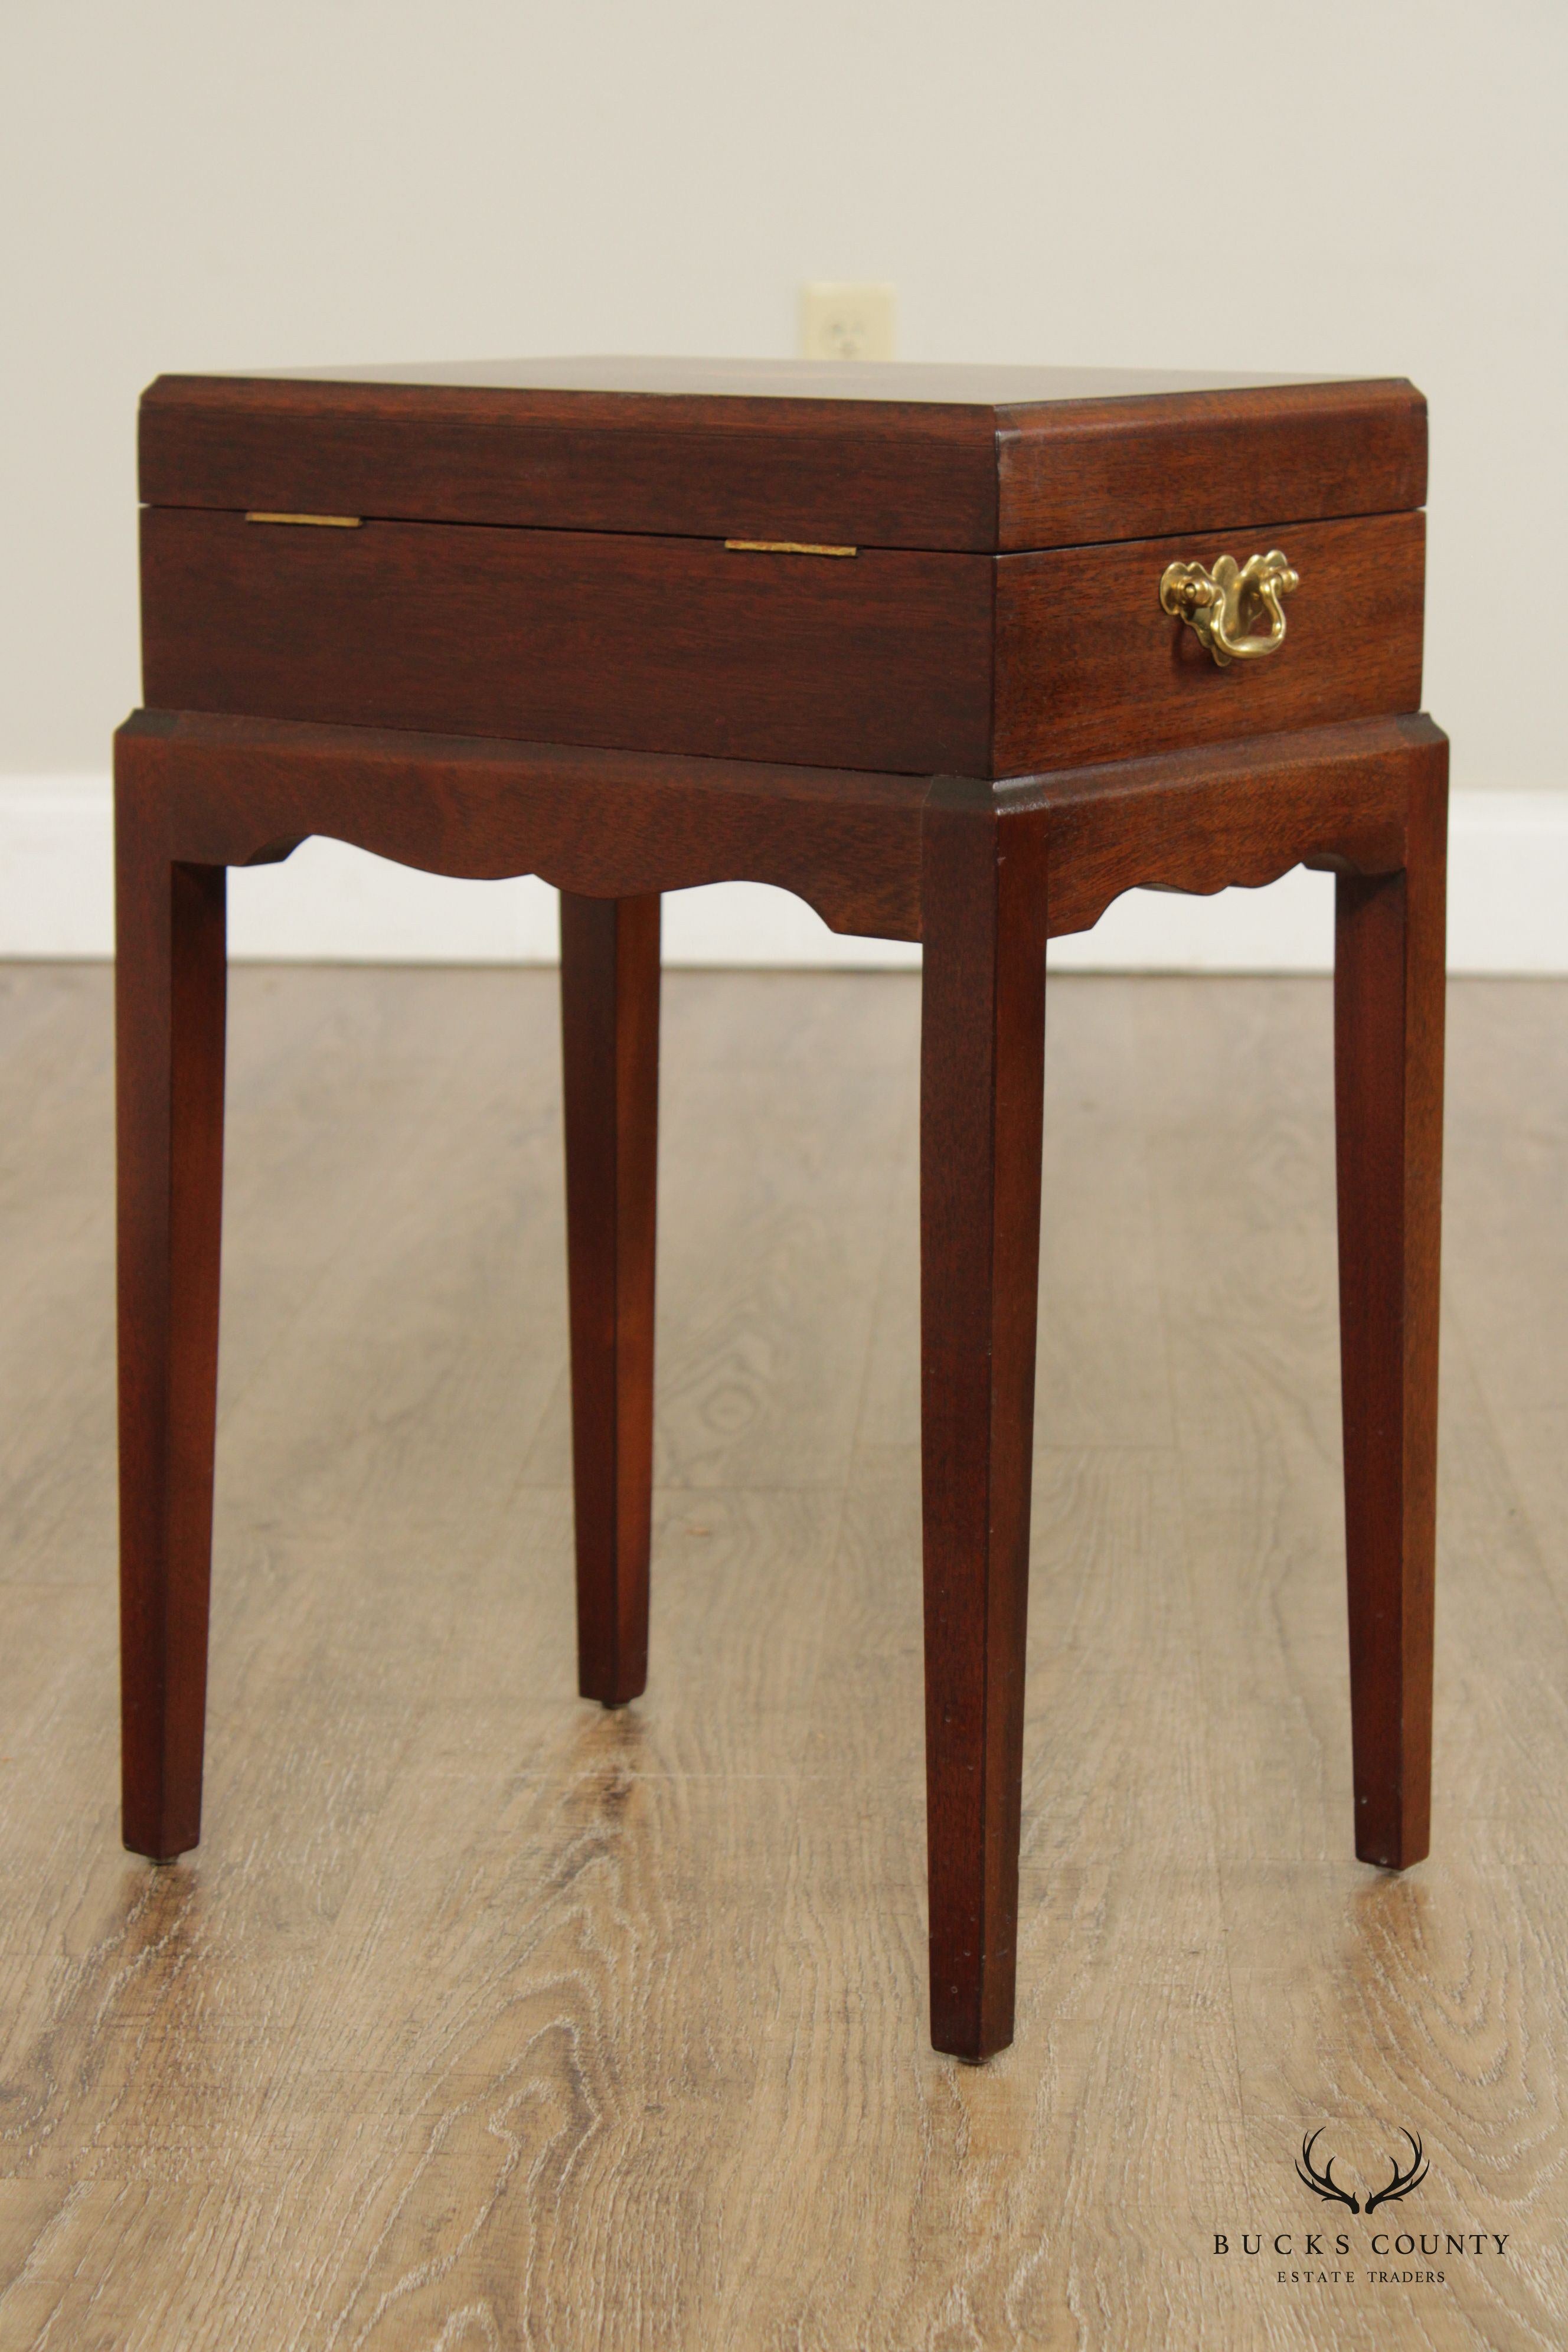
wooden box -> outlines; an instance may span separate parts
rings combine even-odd
[[[575,361],[290,377],[159,380],[142,408],[146,700],[118,737],[116,788],[125,1836],[134,1851],[168,1860],[199,1838],[216,1389],[224,1091],[225,872],[323,835],[444,876],[538,875],[559,888],[580,1690],[617,1707],[646,1688],[649,1629],[660,897],[699,883],[749,879],[796,892],[837,930],[921,942],[921,1368],[931,2028],[937,2048],[977,2060],[1011,2039],[1016,1972],[1047,938],[1086,929],[1122,890],[1259,885],[1301,863],[1336,872],[1334,1015],[1347,1554],[1356,1852],[1384,1868],[1420,1860],[1429,1838],[1447,744],[1416,708],[1420,695],[1425,406],[1408,383],[1182,379],[1031,371]]]
[[[155,381],[141,406],[144,699],[153,707],[915,773],[1002,777],[1417,708],[1420,704],[1426,412],[1410,383],[1156,375],[1047,369],[588,360]],[[1278,658],[1220,665],[1159,593],[1167,565],[1279,548],[1300,576]]]

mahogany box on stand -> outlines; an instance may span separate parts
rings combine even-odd
[[[1409,383],[971,367],[586,360],[158,379],[141,405],[144,708],[117,738],[123,1673],[126,1843],[163,1860],[200,1835],[221,1216],[225,874],[324,833],[447,875],[541,874],[560,887],[581,1689],[611,1706],[637,1697],[647,1675],[659,894],[702,881],[750,877],[796,890],[837,929],[922,941],[922,1416],[932,2035],[939,2048],[979,2059],[1013,2033],[1047,936],[1084,929],[1130,887],[1210,892],[1308,864],[1334,869],[1342,1328],[1357,1853],[1399,1867],[1426,1852],[1429,1778],[1446,788],[1445,739],[1420,715],[1426,410]]]

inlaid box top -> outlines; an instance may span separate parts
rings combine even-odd
[[[356,517],[696,537],[805,540],[875,548],[1000,552],[1241,528],[1262,518],[1309,521],[1416,509],[1426,499],[1426,401],[1409,382],[1001,366],[589,358],[337,368],[235,376],[160,376],[142,397],[140,496],[150,506],[353,514]]]

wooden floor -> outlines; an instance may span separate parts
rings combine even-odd
[[[558,1064],[552,973],[241,970],[235,979],[214,1669],[205,1846],[157,1872],[121,1851],[116,1816],[108,974],[100,969],[0,969],[0,2346],[64,2352],[858,2352],[985,2347],[1563,2347],[1568,2309],[1568,983],[1468,982],[1453,989],[1435,1859],[1401,1879],[1352,1861],[1337,1411],[1328,990],[1321,982],[1069,980],[1053,985],[1018,2042],[983,2071],[933,2056],[924,2018],[914,1160],[918,983],[905,976],[674,975],[668,983],[654,1660],[647,1701],[614,1716],[574,1697]],[[1310,2198],[1291,2168],[1316,2126],[1342,2179],[1375,2187],[1408,2126],[1431,2159],[1415,2194],[1360,2220]],[[1367,2256],[1383,2228],[1440,2235],[1438,2257]]]

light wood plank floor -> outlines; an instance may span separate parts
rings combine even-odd
[[[1453,989],[1436,1858],[1400,1879],[1352,1861],[1340,1508],[1328,989],[1321,982],[1069,980],[1053,985],[1018,2042],[984,2071],[933,2057],[924,2025],[914,1178],[917,982],[903,976],[676,975],[668,982],[654,1664],[647,1700],[612,1717],[574,1697],[558,1064],[551,973],[243,970],[235,976],[215,1647],[205,1847],[157,1873],[120,1850],[115,1814],[109,975],[98,969],[0,970],[0,2346],[70,2352],[752,2350],[1561,2347],[1568,2338],[1568,984],[1468,982]],[[1342,2178],[1377,2186],[1402,2126],[1421,2133],[1432,2168],[1415,2196],[1358,2221],[1308,2196],[1291,2161],[1320,2123]],[[1467,2244],[1375,2265],[1365,2245],[1383,2225]]]

